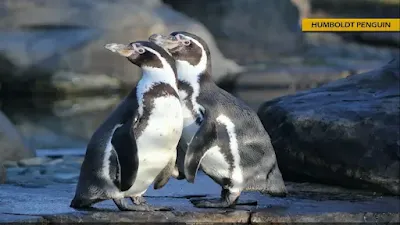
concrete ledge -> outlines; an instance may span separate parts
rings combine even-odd
[[[400,223],[400,213],[329,213],[301,215],[279,215],[269,212],[229,211],[224,212],[217,210],[214,212],[180,212],[176,211],[172,212],[99,212],[77,213],[45,216],[41,217],[27,216],[21,216],[13,215],[9,217],[11,220],[3,222],[11,222],[35,224],[81,223],[102,223],[106,222],[119,223],[152,224],[196,224],[200,223],[213,224],[257,224],[292,223],[313,223],[317,222],[336,223],[357,223],[388,224],[396,224]]]
[[[386,196],[368,192],[315,184],[285,182],[290,195],[284,198],[273,197],[255,192],[243,192],[235,209],[204,209],[195,207],[191,204],[190,199],[202,197],[214,198],[219,196],[220,187],[204,174],[199,172],[195,185],[182,181],[171,179],[164,188],[157,190],[149,188],[145,196],[148,203],[155,206],[170,206],[175,210],[167,212],[122,212],[118,210],[113,201],[109,200],[95,204],[89,211],[80,211],[70,208],[69,204],[74,195],[76,183],[63,183],[48,185],[41,185],[36,180],[36,186],[26,184],[27,180],[23,185],[8,184],[0,185],[0,223],[58,224],[89,223],[95,224],[102,223],[120,223],[124,222],[136,224],[256,224],[289,223],[333,222],[350,223],[400,223],[400,200],[398,196]],[[257,201],[257,205],[243,205],[243,202]]]

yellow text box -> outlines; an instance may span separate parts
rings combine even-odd
[[[322,18],[306,18],[302,20],[302,31],[305,32],[400,32],[400,18],[390,19],[389,18],[381,19],[363,18],[365,19],[344,18],[336,19],[328,18],[330,19]]]

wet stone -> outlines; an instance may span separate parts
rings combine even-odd
[[[21,166],[25,167],[28,166],[35,166],[42,165],[47,162],[48,162],[49,159],[48,158],[40,157],[37,157],[33,158],[23,159],[18,162],[18,165]]]
[[[118,213],[110,212],[94,212],[74,214],[65,215],[45,216],[46,220],[50,222],[78,222],[82,221],[89,222],[110,222],[108,221],[117,222],[133,222],[143,224],[166,223],[214,223],[247,224],[250,216],[250,212],[244,211],[231,211],[233,210],[216,213],[212,212],[122,212]]]
[[[7,168],[8,179],[6,184],[0,185],[0,215],[22,215],[7,217],[7,222],[23,222],[27,221],[37,223],[65,223],[82,222],[86,223],[117,222],[132,222],[144,224],[166,223],[175,224],[179,223],[186,224],[202,223],[215,224],[247,224],[251,223],[258,224],[281,222],[373,222],[385,223],[398,221],[400,206],[398,198],[389,196],[380,196],[371,192],[360,191],[309,183],[300,183],[286,182],[289,195],[283,198],[273,197],[256,192],[243,192],[238,202],[253,202],[257,201],[257,205],[238,205],[233,209],[197,208],[191,203],[191,199],[206,198],[218,198],[220,193],[220,187],[202,172],[200,171],[196,177],[195,184],[172,179],[161,189],[155,191],[151,185],[144,195],[148,204],[155,206],[167,206],[172,207],[174,211],[164,212],[120,212],[111,199],[95,204],[91,210],[76,210],[68,206],[74,196],[79,173],[80,165],[75,162],[83,157],[62,157],[63,161],[55,164],[45,164],[37,166]],[[0,224],[5,219],[0,218]],[[30,217],[34,215],[40,217]]]
[[[0,213],[0,222],[1,224],[6,223],[27,223],[31,224],[38,223],[38,224],[44,222],[44,220],[43,218],[38,216],[20,215],[16,215],[4,214]]]

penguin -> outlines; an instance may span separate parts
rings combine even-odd
[[[154,34],[149,37],[149,41],[156,43],[168,51],[175,59],[177,70],[179,94],[182,104],[184,125],[181,140],[184,144],[185,153],[182,171],[187,181],[193,184],[199,167],[213,180],[221,186],[221,198],[216,200],[200,199],[191,202],[197,207],[204,208],[226,208],[235,206],[242,191],[258,191],[264,194],[283,197],[288,194],[281,174],[270,138],[255,111],[242,101],[222,89],[212,80],[210,52],[205,40],[194,34],[182,31],[176,31],[167,36],[160,34]]]
[[[87,150],[83,161],[75,194],[70,206],[77,209],[88,208],[92,205],[103,200],[112,199],[120,211],[166,211],[173,210],[169,207],[157,207],[148,205],[143,195],[153,181],[155,189],[162,188],[176,172],[175,167],[177,155],[176,149],[182,133],[183,125],[183,114],[178,93],[175,60],[161,47],[149,41],[136,41],[127,45],[112,43],[105,45],[105,48],[122,56],[141,68],[142,75],[136,86],[114,110],[93,134],[87,146]],[[133,204],[129,204],[125,201],[126,197],[130,198]]]

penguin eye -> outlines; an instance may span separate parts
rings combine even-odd
[[[185,40],[185,36],[181,35],[182,34],[178,34],[174,37],[181,42],[184,46],[189,46],[191,44],[190,40]]]
[[[141,54],[145,53],[145,50],[142,48],[138,48],[138,53]]]

